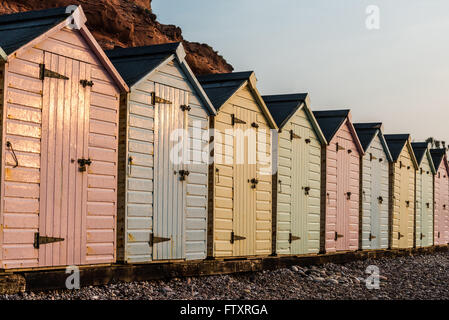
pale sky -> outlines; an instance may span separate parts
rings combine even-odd
[[[355,122],[384,122],[385,133],[411,133],[414,141],[419,141],[431,136],[449,142],[449,6],[449,0],[241,0],[153,0],[153,10],[161,23],[174,24],[182,28],[185,39],[210,45],[227,59],[237,71],[254,70],[259,81],[258,86],[262,94],[310,92],[313,110],[350,108]],[[369,5],[376,5],[379,9],[379,30],[369,30],[366,26],[367,15],[366,10]]]

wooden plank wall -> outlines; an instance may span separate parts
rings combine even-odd
[[[433,245],[433,222],[434,208],[433,193],[434,183],[433,181],[434,177],[428,157],[427,152],[416,175],[416,214],[415,229],[416,247],[424,247]],[[421,233],[423,237],[421,240]]]

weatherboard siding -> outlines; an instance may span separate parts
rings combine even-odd
[[[110,263],[115,261],[115,246],[117,173],[118,98],[119,90],[113,81],[78,31],[63,29],[12,60],[7,66],[7,90],[5,94],[4,118],[5,136],[3,143],[2,178],[3,191],[2,212],[3,228],[2,243],[2,267],[6,269],[71,264],[87,264]],[[85,79],[91,78],[95,84],[91,91],[86,88],[85,101],[86,150],[93,162],[82,179],[84,184],[83,201],[84,207],[75,209],[76,216],[66,216],[71,209],[62,204],[61,212],[51,216],[54,220],[45,222],[50,236],[65,235],[65,242],[48,245],[41,252],[33,247],[34,232],[45,232],[45,226],[40,218],[41,212],[40,185],[43,180],[41,162],[41,140],[47,128],[42,127],[47,106],[43,99],[44,83],[39,78],[39,64],[44,63],[44,50],[52,60],[45,61],[54,70],[68,74],[75,65],[85,65]],[[64,89],[64,79],[57,83],[61,100],[63,94],[83,99],[82,95]],[[10,151],[5,149],[5,141],[11,141],[19,161],[19,166],[14,168]],[[62,152],[59,145],[65,146],[68,135],[57,141],[55,152]],[[60,177],[67,182],[70,174],[65,168]],[[76,200],[70,195],[64,195],[68,205]],[[73,68],[73,77],[70,73],[71,83],[75,83],[77,76]],[[65,112],[57,121],[69,121]],[[61,161],[69,161],[65,153]]]
[[[362,164],[362,192],[361,196],[362,208],[362,223],[361,227],[362,245],[362,249],[384,249],[388,248],[388,221],[389,199],[389,162],[378,133],[363,157]],[[370,241],[370,235],[376,237]],[[380,203],[379,197],[382,197],[383,201]]]
[[[121,215],[126,217],[121,223],[126,225],[121,226],[125,234],[124,241],[125,250],[124,259],[128,263],[139,262],[145,262],[154,260],[152,248],[149,243],[150,235],[153,231],[154,207],[156,200],[163,195],[158,192],[158,186],[154,184],[154,175],[156,171],[161,175],[172,174],[162,170],[155,170],[154,166],[155,130],[155,109],[151,102],[151,94],[160,87],[167,88],[166,96],[170,100],[174,100],[176,105],[187,104],[192,108],[188,113],[187,122],[189,133],[200,131],[198,136],[190,136],[188,147],[188,152],[193,162],[185,167],[191,173],[186,179],[182,201],[176,205],[181,205],[183,214],[182,223],[176,227],[184,242],[182,252],[177,254],[183,259],[190,260],[204,259],[206,254],[207,206],[208,179],[207,148],[209,137],[204,133],[208,128],[208,114],[196,91],[192,86],[177,62],[172,61],[159,68],[147,78],[142,80],[132,88],[128,101],[128,110],[127,143],[126,154],[122,161],[128,161],[129,157],[133,157],[133,163],[124,165],[128,172],[126,182],[127,191],[126,196],[126,213]],[[168,141],[169,137],[160,137]],[[166,224],[167,228],[174,227]]]
[[[309,254],[318,253],[320,248],[320,199],[321,177],[321,144],[304,110],[300,108],[282,129],[279,135],[279,146],[274,155],[278,154],[278,164],[279,168],[277,186],[277,245],[276,254]],[[290,244],[289,239],[290,234],[302,238]],[[302,138],[291,140],[290,130],[295,130],[293,131]],[[305,195],[304,187],[310,187],[309,196]],[[310,143],[306,145],[305,139],[310,139]]]

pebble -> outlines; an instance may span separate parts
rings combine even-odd
[[[91,286],[85,287],[80,290],[61,290],[42,292],[31,292],[14,295],[0,295],[0,300],[165,300],[169,299],[178,300],[190,299],[195,300],[213,299],[218,300],[254,299],[269,300],[273,299],[306,300],[375,300],[379,299],[398,300],[434,300],[449,300],[449,291],[447,287],[449,280],[449,253],[438,253],[405,257],[371,259],[344,264],[328,264],[321,266],[315,266],[303,267],[295,266],[285,269],[246,274],[207,276],[198,278],[192,277],[174,279],[170,281],[151,281],[127,283],[117,283],[97,287]],[[369,265],[376,265],[381,272],[379,289],[368,289],[364,284],[369,281],[366,270]]]

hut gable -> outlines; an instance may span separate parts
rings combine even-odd
[[[436,172],[436,169],[433,160],[432,155],[431,155],[428,143],[424,142],[414,142],[412,143],[411,143],[414,154],[417,161],[418,167],[420,167],[423,165],[423,161],[427,161],[429,162],[425,165],[429,166],[433,174],[437,173]]]
[[[341,128],[346,127],[350,134],[353,139],[357,149],[362,156],[364,151],[351,120],[350,110],[330,110],[328,111],[314,111],[313,113],[329,145]]]
[[[444,167],[448,174],[449,176],[449,164],[447,160],[447,154],[445,149],[431,149],[430,152],[435,169],[438,171],[441,166],[445,166]]]
[[[399,159],[405,148],[414,165],[416,171],[419,166],[412,147],[411,144],[411,136],[408,134],[389,134],[384,136],[387,142],[389,149],[391,153],[393,162],[397,162]]]
[[[362,146],[366,153],[376,138],[379,138],[380,142],[387,157],[388,161],[392,162],[392,157],[387,143],[383,134],[383,128],[382,123],[355,123],[354,126]]]
[[[123,48],[106,51],[107,56],[112,62],[126,82],[129,87],[136,89],[141,89],[150,78],[153,81],[163,80],[166,84],[167,78],[171,78],[171,86],[194,93],[200,98],[202,104],[208,109],[208,113],[212,115],[216,115],[216,110],[197,79],[191,70],[185,59],[186,55],[183,45],[180,42],[133,48]]]
[[[278,127],[282,130],[294,115],[301,113],[299,112],[305,113],[305,116],[313,127],[316,137],[320,140],[322,144],[327,144],[326,139],[313,113],[310,108],[310,101],[308,93],[302,94],[276,95],[268,95],[262,97],[264,100]]]
[[[240,72],[224,74],[210,74],[212,75],[199,76],[198,79],[217,110],[228,104],[231,99],[246,99],[253,100],[258,109],[257,111],[261,111],[265,117],[269,127],[273,129],[278,129],[278,127],[256,86],[257,80],[253,71],[247,72]]]

